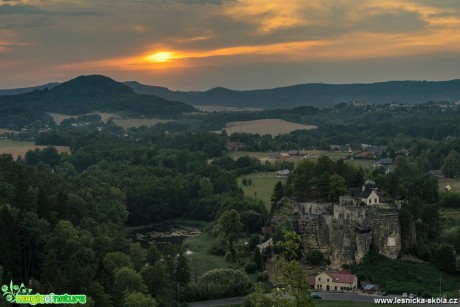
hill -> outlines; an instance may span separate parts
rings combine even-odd
[[[184,103],[171,101],[152,95],[144,95],[135,93],[130,87],[104,76],[93,75],[91,76],[81,76],[56,86],[51,89],[35,90],[31,92],[15,95],[8,95],[0,96],[0,127],[17,128],[37,120],[43,122],[50,118],[43,112],[51,112],[72,115],[85,114],[93,111],[112,112],[122,112],[127,114],[150,117],[165,117],[172,118],[182,113],[196,111],[193,107]]]
[[[366,84],[323,84],[317,83],[296,85],[271,89],[238,91],[219,87],[206,91],[192,91],[188,92],[178,91],[172,91],[166,88],[162,87],[144,85],[134,81],[124,82],[137,93],[156,95],[165,99],[182,101],[194,105],[215,105],[237,107],[252,107],[268,109],[273,109],[277,108],[288,109],[299,106],[330,107],[336,103],[357,100],[361,100],[375,104],[380,104],[396,102],[405,103],[421,103],[429,101],[455,101],[460,100],[460,80],[453,80],[449,81],[394,81]]]
[[[14,95],[26,93],[31,92],[37,90],[43,90],[47,88],[50,89],[55,87],[61,83],[48,83],[43,85],[31,87],[22,88],[12,89],[2,89],[0,90],[0,94],[1,96],[6,95]]]

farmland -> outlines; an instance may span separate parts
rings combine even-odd
[[[227,133],[230,135],[233,133],[238,133],[242,132],[247,133],[258,134],[262,135],[269,134],[275,136],[281,134],[287,134],[295,130],[299,130],[303,129],[306,130],[317,129],[317,127],[312,125],[306,125],[294,123],[279,119],[263,119],[259,120],[246,121],[234,122],[230,122],[226,124],[225,128]]]
[[[25,142],[5,140],[0,140],[0,154],[12,154],[13,159],[17,159],[19,156],[24,157],[27,151],[37,149],[43,149],[48,146],[38,146],[34,145],[34,142]],[[70,153],[70,148],[65,146],[55,146],[59,153]]]

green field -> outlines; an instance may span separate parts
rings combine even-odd
[[[268,210],[270,210],[271,204],[270,199],[273,193],[273,189],[278,181],[285,182],[287,178],[276,177],[275,173],[255,173],[251,174],[242,176],[237,179],[238,186],[242,188],[246,196],[255,198],[263,201]],[[243,185],[242,182],[244,178],[252,180],[252,185],[248,186]]]
[[[233,268],[233,264],[229,262],[225,261],[224,256],[218,256],[209,254],[208,252],[212,245],[218,242],[219,239],[213,237],[207,233],[201,233],[201,234],[186,238],[182,244],[184,248],[192,252],[193,253],[187,256],[187,257],[192,277],[192,280],[198,279],[202,275],[208,271],[213,269],[220,268]]]
[[[155,126],[157,124],[162,123],[166,123],[172,121],[172,120],[163,119],[147,118],[140,118],[136,119],[132,118],[134,119],[116,119],[112,121],[117,125],[125,129],[136,127],[146,126],[149,127]]]
[[[442,191],[443,191],[446,186],[449,185],[450,185],[452,189],[451,192],[455,192],[460,193],[460,179],[439,179],[438,182],[439,190]]]
[[[247,156],[252,157],[259,159],[268,159],[269,152],[259,152],[241,151],[231,151],[230,153],[229,151],[229,156],[236,160],[237,159],[243,156]]]

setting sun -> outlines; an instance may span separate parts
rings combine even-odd
[[[155,53],[150,55],[145,58],[147,61],[152,62],[165,62],[169,61],[175,57],[173,52],[157,52]]]

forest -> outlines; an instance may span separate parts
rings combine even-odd
[[[249,295],[248,300],[261,300],[259,292],[270,291],[279,299],[265,273],[266,261],[275,261],[288,272],[283,282],[287,284],[304,277],[296,265],[300,263],[318,262],[299,253],[298,239],[287,229],[277,231],[274,235],[276,257],[270,260],[271,254],[260,254],[256,248],[261,227],[270,225],[270,210],[282,196],[301,198],[314,189],[322,197],[334,201],[350,187],[359,187],[366,180],[372,180],[393,199],[401,196],[407,201],[401,210],[402,233],[415,226],[418,241],[412,246],[405,246],[405,252],[418,257],[433,267],[449,274],[452,289],[458,286],[458,274],[454,252],[460,252],[460,229],[457,224],[443,226],[440,215],[441,208],[459,209],[459,194],[439,191],[437,178],[428,172],[433,169],[441,169],[448,178],[460,177],[460,143],[456,136],[458,127],[458,111],[434,112],[428,104],[413,111],[372,111],[341,106],[334,110],[307,107],[298,109],[247,113],[217,113],[181,116],[174,122],[124,130],[111,122],[103,123],[99,117],[78,119],[92,124],[84,126],[73,126],[70,119],[46,132],[32,132],[37,144],[51,146],[43,150],[33,150],[14,161],[9,154],[0,156],[0,278],[4,284],[12,280],[26,285],[41,293],[85,293],[88,297],[88,306],[172,306],[180,302]],[[231,268],[217,268],[193,279],[184,248],[176,245],[162,250],[155,245],[145,246],[131,240],[129,227],[165,221],[171,219],[199,220],[206,224],[204,231],[216,243],[211,250],[231,264]],[[381,156],[395,158],[395,168],[387,174],[383,168],[365,169],[323,156],[316,161],[270,164],[248,156],[231,159],[225,145],[228,140],[245,142],[251,151],[327,148],[332,144],[357,144],[387,145],[389,149]],[[318,125],[318,130],[299,131],[277,136],[236,133],[229,136],[222,128],[228,121],[279,118]],[[237,177],[256,172],[271,172],[287,168],[294,170],[285,184],[277,183],[270,205],[244,195],[237,183]],[[383,260],[371,255],[364,265],[351,268],[362,277],[372,278],[369,267],[374,271]],[[375,275],[374,279],[396,293],[405,280],[389,282],[387,275]],[[71,154],[59,154],[53,146],[70,145]],[[298,295],[295,300],[311,304],[311,297]],[[432,286],[420,288],[420,295],[432,292]],[[400,148],[408,148],[409,155],[399,153]],[[290,240],[296,244],[290,246],[282,246]]]

